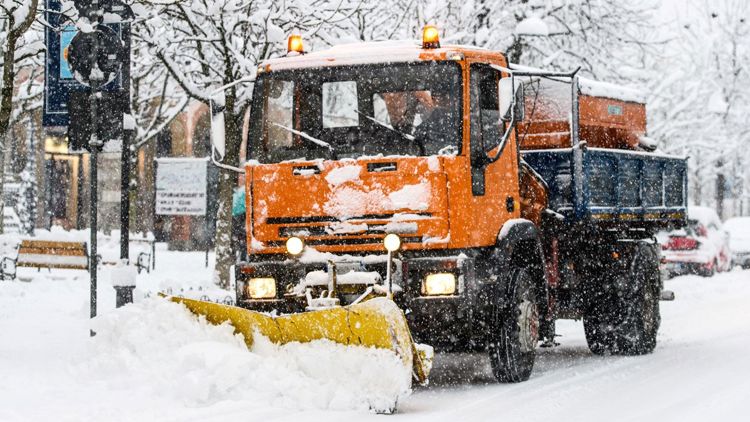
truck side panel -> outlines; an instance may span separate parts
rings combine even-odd
[[[549,187],[549,207],[571,222],[587,220],[605,225],[614,224],[626,225],[631,228],[647,226],[657,228],[682,225],[685,219],[687,196],[687,159],[656,154],[621,150],[590,148],[569,148],[565,149],[522,151],[522,158],[542,177]]]

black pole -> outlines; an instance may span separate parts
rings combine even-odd
[[[120,254],[121,259],[129,260],[129,213],[130,203],[129,199],[130,171],[130,140],[132,132],[129,128],[123,131],[122,149],[121,156],[121,190],[120,221],[121,225]]]
[[[98,139],[98,126],[97,99],[101,81],[95,72],[100,73],[96,61],[98,54],[98,37],[94,37],[94,41],[90,54],[90,62],[94,64],[94,69],[91,73],[90,80],[91,93],[89,97],[89,103],[91,110],[91,133],[89,143],[91,153],[90,158],[90,253],[89,261],[90,285],[90,317],[93,318],[97,315],[97,269],[98,265],[97,242],[97,234],[98,226],[97,222],[98,170],[97,166],[99,148],[103,145],[102,141]],[[95,332],[91,329],[89,335],[94,336]]]
[[[80,230],[84,228],[84,215],[83,217],[84,210],[83,197],[84,199],[83,190],[84,180],[83,159],[83,155],[78,155],[77,186],[77,190],[76,194],[77,198],[76,209],[76,229]]]
[[[98,182],[97,159],[99,144],[96,134],[96,117],[95,92],[91,97],[92,133],[90,143],[91,148],[90,163],[90,194],[90,237],[91,251],[89,259],[89,268],[91,284],[90,289],[90,302],[91,306],[90,313],[90,317],[95,318],[97,311],[97,268],[98,264],[97,249],[97,186]],[[92,329],[91,333],[92,337],[95,334]]]
[[[208,206],[208,201],[209,185],[208,181],[209,179],[208,175],[209,165],[207,160],[206,165],[206,193],[205,226],[205,243],[206,241],[205,267],[208,268],[209,266],[209,261],[210,239],[210,226]]]

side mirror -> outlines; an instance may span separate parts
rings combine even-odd
[[[515,120],[518,121],[524,120],[525,116],[525,93],[523,83],[519,82],[518,81],[516,90],[514,110]]]
[[[217,161],[222,161],[225,155],[226,150],[225,135],[225,96],[224,91],[220,91],[212,96],[209,104],[211,116],[210,125],[210,140],[212,147],[212,156],[216,158]]]
[[[502,78],[499,82],[499,90],[498,94],[499,102],[499,109],[500,115],[504,121],[509,120],[510,112],[513,101],[513,93],[512,78],[508,77],[506,78]]]
[[[498,89],[499,107],[500,115],[503,121],[518,121],[523,119],[524,109],[524,101],[523,84],[519,81],[511,77],[507,77],[500,80]]]

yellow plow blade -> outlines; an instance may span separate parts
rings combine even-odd
[[[267,337],[274,343],[281,344],[292,342],[308,342],[321,339],[327,339],[340,344],[382,348],[392,350],[402,361],[406,367],[411,367],[413,375],[419,383],[425,383],[430,372],[432,356],[431,348],[417,345],[413,342],[404,313],[392,300],[382,297],[372,299],[352,305],[280,316],[272,316],[238,307],[177,297],[169,297],[172,301],[183,304],[194,314],[205,316],[206,320],[214,324],[220,324],[228,320],[234,327],[236,333],[242,334],[248,347],[252,346],[254,332]]]

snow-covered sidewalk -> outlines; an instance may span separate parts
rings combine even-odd
[[[342,420],[382,418],[367,411],[385,397],[400,397],[398,419],[421,420],[546,420],[552,417],[562,420],[688,420],[741,419],[750,393],[750,329],[750,271],[734,271],[708,279],[692,276],[669,280],[667,286],[678,294],[675,302],[662,303],[663,321],[659,345],[653,355],[638,357],[593,357],[587,350],[580,322],[559,322],[560,347],[542,350],[530,381],[513,385],[494,384],[484,355],[438,356],[430,386],[405,396],[405,381],[392,357],[366,350],[344,354],[336,344],[280,347],[260,342],[251,354],[227,327],[213,327],[199,322],[179,306],[153,297],[113,313],[115,291],[107,285],[106,270],[102,270],[99,300],[101,317],[92,325],[100,334],[94,339],[89,338],[88,301],[88,274],[81,271],[38,272],[24,269],[32,282],[0,282],[0,421],[163,420]],[[156,273],[138,276],[139,294],[169,288],[196,296],[207,294],[218,299],[227,292],[210,290],[210,270],[204,267],[202,254],[159,250]]]

